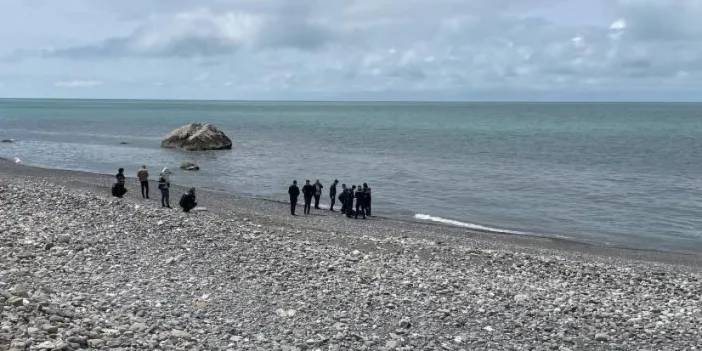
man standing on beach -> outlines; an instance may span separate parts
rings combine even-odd
[[[295,210],[297,202],[298,197],[300,193],[300,191],[297,185],[297,181],[295,179],[292,184],[289,188],[288,192],[290,199],[290,203],[291,215],[295,216]]]
[[[137,173],[137,177],[140,182],[141,188],[142,197],[146,199],[149,199],[149,183],[148,179],[149,175],[146,165],[142,165],[142,167]]]
[[[371,216],[371,188],[366,184],[368,183],[363,183],[363,189],[365,193],[365,213],[367,216]]]
[[[345,183],[340,186],[342,187],[342,191],[340,195],[339,194],[339,199],[342,207],[340,211],[342,214],[346,212],[347,208],[347,202],[348,190]]]
[[[363,191],[361,186],[359,185],[357,189],[357,191],[355,195],[356,198],[355,217],[357,220],[360,213],[363,217],[363,219],[366,219],[365,212],[365,199],[366,193]]]
[[[319,209],[319,202],[321,197],[323,185],[320,183],[319,179],[317,179],[314,185],[314,190],[315,190],[314,194],[315,202],[315,209]]]
[[[354,210],[353,209],[354,200],[356,187],[354,184],[348,191],[348,195],[346,198],[346,217],[351,218],[353,214]]]
[[[310,184],[310,180],[306,180],[306,184],[303,186],[302,191],[304,198],[304,214],[309,214],[311,209],[311,204],[312,198],[314,194],[314,187]]]
[[[335,204],[337,188],[338,180],[335,179],[331,186],[330,187],[329,195],[330,197],[330,211],[334,212],[334,204]]]

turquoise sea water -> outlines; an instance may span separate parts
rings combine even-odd
[[[425,220],[451,220],[454,225],[487,227],[508,231],[563,236],[585,241],[639,248],[684,251],[702,251],[702,193],[700,186],[702,139],[702,104],[626,103],[463,103],[297,102],[126,101],[110,100],[24,100],[0,99],[0,139],[15,138],[16,143],[0,143],[0,157],[19,158],[26,164],[110,173],[123,166],[131,174],[144,162],[154,173],[165,165],[174,170],[176,183],[283,200],[290,180],[319,179],[327,186],[335,177],[346,184],[368,182],[373,189],[375,214]],[[191,121],[212,121],[234,139],[234,150],[192,153],[158,148],[161,137],[172,129]],[[193,160],[203,168],[199,173],[185,173],[176,169],[182,160]]]

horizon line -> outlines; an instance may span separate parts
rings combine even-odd
[[[78,98],[56,97],[0,97],[0,100],[72,100],[95,101],[165,101],[198,102],[286,102],[313,103],[419,103],[643,103],[702,103],[702,100],[599,100],[595,99],[591,100],[506,100],[496,99],[474,100],[467,99],[465,100],[421,100],[399,99],[378,100],[368,99],[302,99],[208,99],[186,98]]]

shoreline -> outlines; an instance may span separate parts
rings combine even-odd
[[[378,216],[374,216],[365,221],[348,219],[336,212],[332,215],[326,210],[313,210],[311,216],[289,216],[289,204],[279,200],[242,195],[213,189],[198,188],[198,203],[212,213],[228,214],[234,211],[264,218],[268,221],[290,225],[301,225],[309,229],[348,231],[357,226],[377,232],[398,230],[403,233],[410,233],[423,238],[449,242],[456,241],[477,240],[490,245],[516,247],[525,250],[551,250],[577,256],[582,255],[614,259],[635,260],[672,264],[698,268],[702,266],[702,253],[633,248],[614,245],[605,245],[564,237],[556,237],[531,233],[517,234],[468,228],[431,221]],[[0,181],[5,177],[27,177],[45,180],[60,184],[74,190],[91,192],[110,197],[110,188],[113,182],[113,175],[17,164],[5,158],[0,158]],[[129,191],[124,197],[142,202],[136,179],[128,176],[127,185]],[[171,204],[175,209],[181,193],[190,187],[173,183],[171,189]],[[152,178],[150,185],[153,206],[160,207],[160,196],[156,183]]]

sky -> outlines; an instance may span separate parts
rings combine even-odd
[[[253,0],[132,0],[110,1],[78,0],[2,0],[0,12],[0,97],[173,99],[290,100],[611,101],[700,101],[702,80],[702,0],[693,0],[320,0],[259,1]]]

